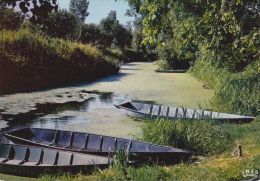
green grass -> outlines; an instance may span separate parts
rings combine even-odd
[[[210,63],[200,61],[195,63],[195,65],[190,72],[197,78],[203,81],[203,82],[214,90],[214,95],[210,102],[211,106],[217,111],[234,113],[252,115],[256,115],[260,114],[260,106],[259,83],[259,79],[260,61],[256,62],[247,67],[243,72],[237,73],[232,73],[225,69],[218,68]]]
[[[192,151],[197,154],[205,154],[203,155],[220,153],[228,147],[228,143],[232,141],[230,137],[229,133],[222,130],[221,126],[209,120],[181,120],[171,121],[160,119],[156,121],[148,121],[143,127],[143,135],[142,140],[162,145],[171,146],[188,150]]]
[[[0,173],[0,180],[7,181],[34,181],[37,179],[31,178],[23,177],[8,175]]]

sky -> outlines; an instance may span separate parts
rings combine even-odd
[[[125,23],[134,19],[126,16],[125,17],[126,10],[130,8],[129,7],[128,3],[124,0],[116,0],[118,1],[112,0],[89,0],[89,5],[88,9],[89,15],[86,19],[86,23],[99,23],[101,19],[105,18],[111,10],[116,10],[117,14],[117,17],[122,24],[127,24]],[[58,0],[59,6],[62,9],[69,9],[70,0]]]

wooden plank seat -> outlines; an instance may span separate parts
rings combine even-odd
[[[28,149],[28,153],[29,155],[26,161],[26,162],[23,163],[23,165],[28,166],[39,165],[41,161],[41,158],[43,154],[43,150],[40,148],[35,147],[31,147]]]
[[[42,160],[39,166],[50,166],[57,165],[58,155],[58,151],[56,150],[49,150],[44,152]]]

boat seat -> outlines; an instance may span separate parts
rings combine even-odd
[[[38,162],[26,162],[21,165],[28,166],[34,166],[38,165]]]
[[[56,150],[46,149],[45,148],[43,155],[42,161],[40,165],[56,165],[58,156],[58,152]]]
[[[59,157],[57,163],[57,165],[71,165],[72,161],[73,158],[72,153],[66,152],[59,152]]]
[[[0,161],[1,163],[7,161],[9,157],[9,153],[10,151],[11,145],[6,144],[2,144],[0,148]]]
[[[28,158],[25,163],[22,164],[25,165],[30,166],[37,165],[41,162],[40,161],[42,153],[42,149],[34,147],[30,147],[29,150],[29,154]]]
[[[9,160],[5,162],[5,164],[16,165],[22,164],[23,162],[23,160],[15,160],[11,159],[13,160]]]
[[[14,145],[12,146],[14,153],[14,155],[13,156],[9,155],[13,158],[9,158],[11,159],[5,162],[7,164],[17,165],[23,163],[26,159],[27,154],[27,150],[28,148],[24,146],[20,146]]]

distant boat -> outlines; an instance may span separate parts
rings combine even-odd
[[[107,156],[111,154],[115,154],[118,150],[122,150],[126,153],[130,153],[129,161],[136,162],[143,162],[150,161],[158,163],[176,163],[181,161],[192,155],[190,152],[185,150],[153,144],[128,139],[106,136],[88,133],[74,132],[61,130],[47,129],[24,127],[16,127],[11,129],[3,131],[3,135],[13,142],[17,144],[31,145],[40,146],[58,149],[90,154],[103,156]]]
[[[63,172],[78,173],[88,173],[92,171],[96,168],[106,168],[109,162],[108,158],[94,155],[83,154],[79,153],[73,153],[71,152],[46,148],[31,146],[26,146],[4,143],[0,143],[0,172],[10,174],[22,176],[36,177],[45,173],[50,174],[55,174]]]
[[[171,70],[166,70],[156,69],[155,72],[162,73],[185,73],[189,70],[185,69]]]
[[[190,108],[176,107],[172,107],[160,105],[143,103],[139,102],[126,102],[126,103],[115,105],[118,108],[123,110],[127,112],[128,115],[133,117],[140,118],[155,118],[159,117],[173,119],[211,119],[220,121],[237,122],[249,122],[253,121],[255,117],[232,114],[215,112],[204,110],[199,110]]]

